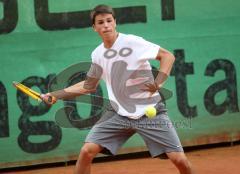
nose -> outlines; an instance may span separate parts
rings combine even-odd
[[[108,22],[104,22],[104,27],[108,28],[107,27],[109,26]]]

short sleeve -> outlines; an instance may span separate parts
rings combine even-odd
[[[101,79],[102,73],[103,73],[103,69],[97,64],[96,63],[92,63],[90,68],[87,74],[87,76],[93,78],[97,79]]]
[[[158,53],[160,48],[160,46],[151,42],[148,41],[140,37],[137,37],[134,41],[134,46],[136,49],[137,50],[139,59],[145,60],[149,60],[156,59]]]

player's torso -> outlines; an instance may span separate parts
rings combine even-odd
[[[120,114],[127,115],[131,113],[135,113],[137,109],[136,106],[137,103],[145,105],[144,100],[149,96],[149,92],[145,92],[140,89],[147,83],[153,83],[153,77],[151,71],[151,67],[148,61],[140,59],[141,54],[141,50],[137,46],[131,38],[130,39],[125,35],[121,34],[110,49],[104,48],[102,43],[97,51],[96,55],[98,59],[98,64],[102,67],[103,71],[102,78],[107,84],[109,98],[120,106]],[[154,103],[152,100],[150,103]]]

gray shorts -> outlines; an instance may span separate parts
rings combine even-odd
[[[157,113],[156,117],[149,119],[148,117],[144,116],[136,120],[123,116],[119,115],[111,109],[106,110],[101,118],[93,127],[86,138],[85,142],[89,142],[97,144],[103,147],[105,149],[101,152],[103,153],[115,155],[120,147],[135,133],[137,133],[142,137],[148,148],[152,157],[156,157],[163,153],[172,152],[182,152],[183,150],[182,146],[176,132],[174,127],[167,114],[164,104],[161,103],[156,105]]]

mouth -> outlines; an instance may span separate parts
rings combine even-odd
[[[104,35],[106,33],[111,33],[111,31],[109,30],[105,31],[103,31]]]

